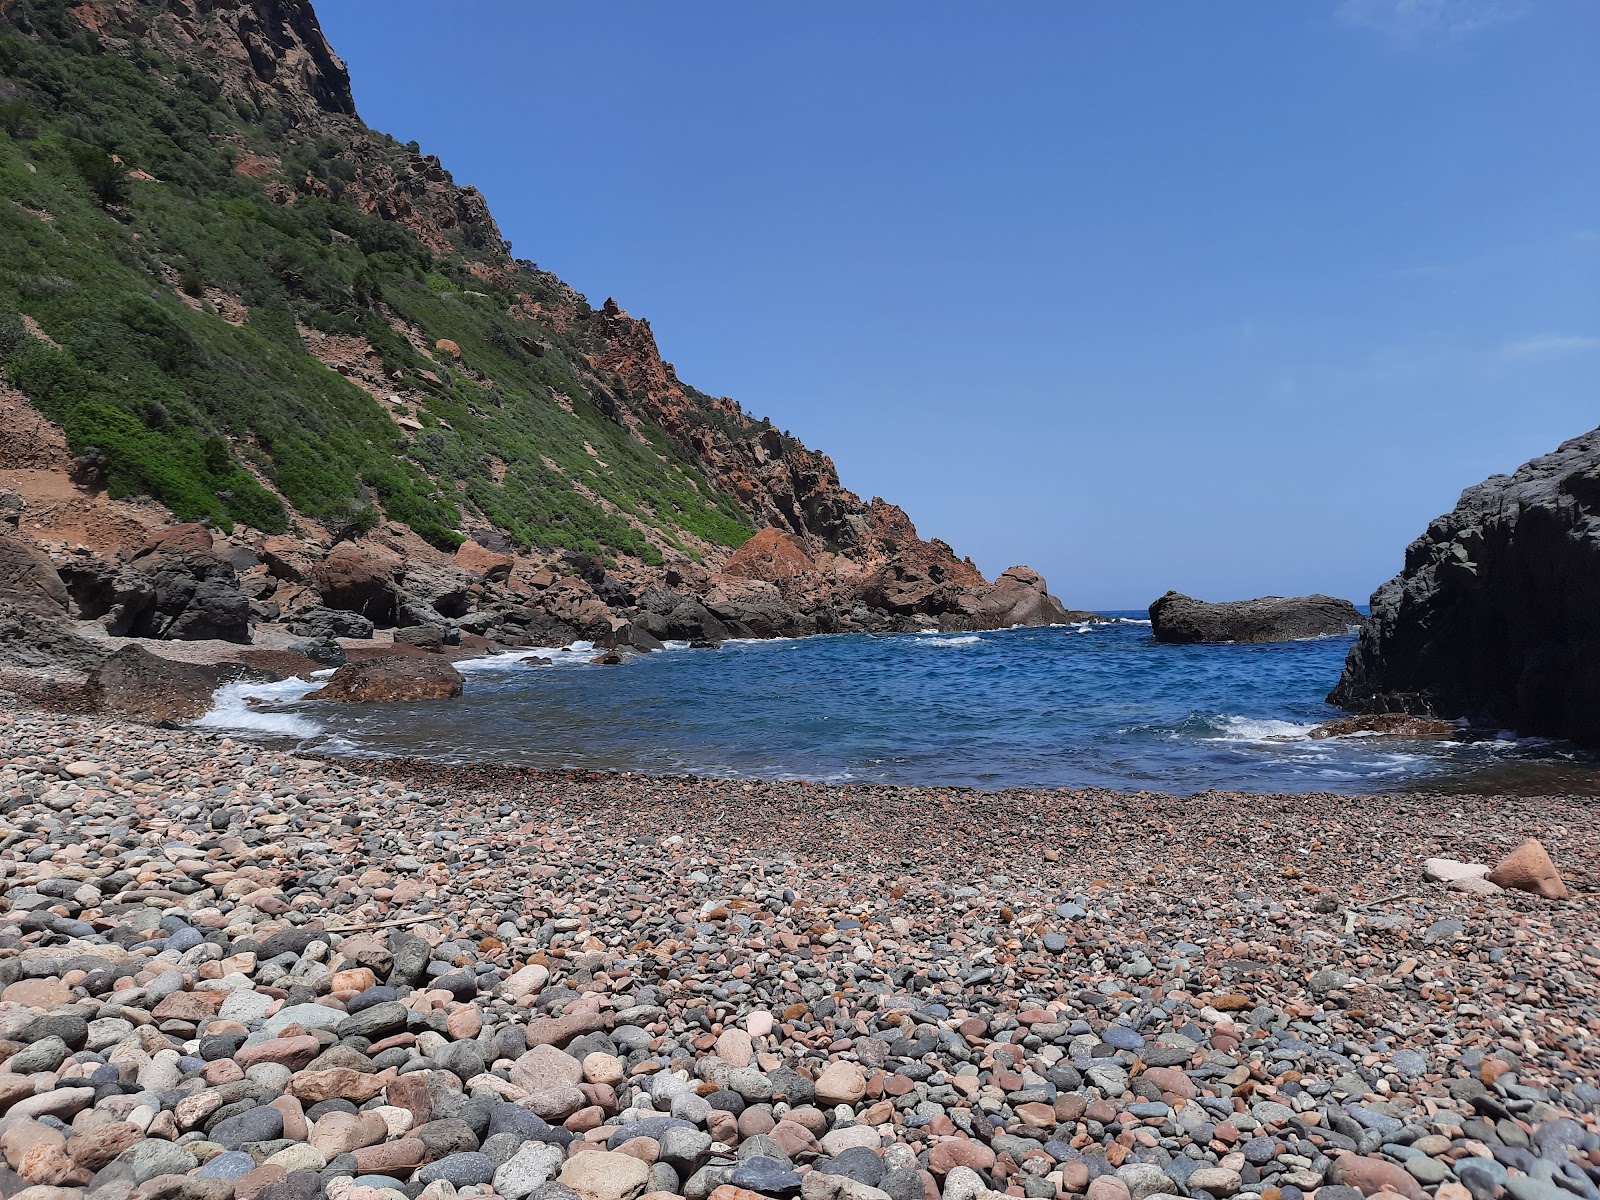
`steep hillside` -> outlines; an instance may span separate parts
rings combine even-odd
[[[119,530],[155,505],[180,521],[205,523],[245,551],[260,552],[263,536],[290,535],[315,559],[336,542],[369,537],[404,558],[430,546],[441,562],[463,544],[585,577],[621,573],[638,593],[657,580],[705,591],[736,548],[762,528],[790,537],[810,563],[800,604],[864,609],[856,624],[960,612],[975,622],[988,583],[942,542],[924,542],[901,510],[843,489],[831,461],[728,399],[709,397],[679,380],[659,353],[649,326],[608,300],[598,307],[531,262],[513,259],[481,193],[457,184],[438,159],[367,128],[356,113],[347,75],[306,0],[0,0],[0,418],[34,440],[0,448],[0,481],[37,505],[42,475],[51,519],[30,516],[35,536],[105,551],[128,536],[72,537],[97,521]],[[58,497],[68,472],[77,496]],[[283,612],[298,601],[276,592]]]

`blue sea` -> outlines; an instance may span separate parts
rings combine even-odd
[[[668,774],[975,787],[1098,787],[1190,793],[1206,790],[1357,793],[1421,787],[1461,790],[1592,790],[1596,765],[1564,746],[1481,731],[1443,744],[1368,737],[1312,740],[1312,727],[1340,714],[1324,703],[1353,639],[1347,636],[1265,645],[1170,646],[1155,643],[1142,613],[1127,613],[1114,623],[967,634],[840,635],[788,640],[734,641],[714,650],[676,645],[616,667],[591,664],[592,650],[544,650],[462,662],[467,691],[460,701],[368,706],[299,701],[304,684],[236,685],[224,689],[204,726],[243,730],[328,753]]]

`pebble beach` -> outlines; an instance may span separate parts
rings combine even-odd
[[[1600,1196],[1600,872],[1590,800],[1555,797],[1259,795],[849,787],[306,758],[207,733],[40,712],[7,697],[0,728],[0,1195],[23,1198],[353,1200],[487,1195],[542,1200],[977,1200],[1000,1195],[1087,1200],[1351,1200],[1385,1193],[1417,1200],[1558,1200]],[[1491,863],[1531,836],[1549,850],[1572,896],[1455,889],[1423,878],[1422,862],[1440,856]]]

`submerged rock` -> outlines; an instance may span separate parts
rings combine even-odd
[[[1398,711],[1490,721],[1520,734],[1562,737],[1591,746],[1600,741],[1600,584],[1600,429],[1566,442],[1554,452],[1465,490],[1453,511],[1439,518],[1407,549],[1404,570],[1373,594],[1371,620],[1352,651],[1329,703],[1357,712]]]
[[[1448,722],[1401,713],[1380,713],[1336,718],[1312,728],[1309,737],[1315,740],[1356,735],[1368,735],[1420,740],[1449,740],[1459,733],[1458,729]]]
[[[1171,590],[1148,606],[1155,641],[1170,643],[1258,643],[1286,641],[1341,634],[1362,625],[1365,620],[1350,601],[1319,594],[1301,597],[1265,597],[1248,600],[1215,603],[1202,601]]]

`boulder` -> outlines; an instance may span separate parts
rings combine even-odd
[[[92,669],[106,658],[106,648],[102,640],[81,637],[64,620],[43,618],[39,613],[0,602],[0,672],[17,671],[70,678]],[[27,688],[20,677],[6,679],[6,686],[14,690],[22,689],[42,700],[51,699],[52,687],[41,693]]]
[[[492,550],[469,538],[455,551],[454,560],[459,568],[485,581],[503,582],[509,578],[515,561],[509,555]]]
[[[1492,724],[1525,735],[1565,738],[1587,746],[1600,746],[1600,589],[1600,433],[1598,429],[1564,443],[1552,453],[1526,463],[1510,476],[1498,475],[1464,491],[1453,511],[1434,520],[1407,550],[1403,570],[1373,595],[1371,620],[1350,655],[1329,702],[1355,712],[1402,711]]]
[[[1529,838],[1522,842],[1496,864],[1487,874],[1487,880],[1500,887],[1530,892],[1548,899],[1567,899],[1570,893],[1547,851],[1537,839]]]
[[[452,638],[445,631],[431,625],[417,625],[395,629],[393,639],[396,644],[410,646],[433,653],[440,653]],[[453,640],[459,644],[459,635],[455,635]]]
[[[250,668],[241,663],[195,664],[160,657],[138,645],[125,645],[99,665],[89,676],[88,686],[102,709],[126,718],[153,724],[196,719],[210,709],[215,690],[226,683],[247,679],[269,679],[277,676]]]
[[[69,608],[69,593],[50,558],[26,536],[0,527],[0,603],[45,617],[58,618],[66,616]]]
[[[382,657],[345,665],[334,673],[323,688],[310,694],[307,698],[343,702],[369,703],[459,698],[463,694],[464,678],[448,661],[430,656],[422,657]]]
[[[1357,735],[1377,736],[1419,740],[1450,740],[1458,736],[1460,731],[1452,723],[1400,713],[1380,713],[1336,718],[1322,723],[1311,730],[1309,737],[1315,740]]]
[[[579,636],[590,641],[603,642],[609,640],[626,622],[617,617],[586,581],[576,575],[557,579],[540,593],[536,602],[547,618],[553,622],[576,631]]]
[[[303,542],[285,535],[275,535],[264,539],[259,548],[259,556],[272,576],[285,581],[299,583],[308,581],[313,573],[315,560],[310,548]]]
[[[232,563],[214,551],[212,536],[203,525],[176,525],[158,532],[116,575],[113,582],[114,600],[106,625],[113,635],[181,640],[213,639],[249,643],[250,602],[239,588],[237,572]]]
[[[1345,634],[1364,623],[1364,619],[1351,602],[1323,595],[1288,597],[1269,596],[1250,600],[1215,603],[1205,602],[1171,590],[1148,607],[1155,641],[1167,643],[1261,643],[1286,641]]]
[[[791,533],[774,527],[768,527],[758,532],[739,547],[722,567],[725,575],[768,582],[782,588],[794,579],[816,575],[817,566],[803,541]]]
[[[373,622],[358,613],[315,606],[295,613],[289,623],[290,632],[297,636],[322,641],[341,637],[355,639],[371,639],[374,632]]]
[[[364,542],[345,542],[335,546],[326,558],[312,569],[311,580],[326,607],[360,614],[379,626],[394,625],[397,602],[397,590],[405,574],[403,562],[398,555],[378,545]]]
[[[1039,573],[1024,565],[1009,567],[998,577],[992,587],[978,598],[976,611],[981,623],[990,628],[1009,628],[1017,626],[1045,626],[1104,620],[1096,614],[1075,610],[1067,610],[1056,597],[1048,593],[1046,581]]]

